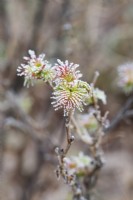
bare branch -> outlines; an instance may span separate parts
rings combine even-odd
[[[128,98],[125,104],[120,111],[119,111],[111,122],[109,126],[103,130],[105,131],[103,132],[107,132],[106,133],[111,131],[124,119],[128,117],[131,117],[133,114],[133,112],[131,111],[129,111],[129,110],[133,103],[133,96],[129,97],[131,98]]]

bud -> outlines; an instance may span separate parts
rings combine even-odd
[[[70,142],[73,143],[75,139],[76,138],[72,135],[70,138]]]
[[[129,93],[133,91],[133,63],[129,62],[131,63],[127,63],[119,66],[118,69],[118,83],[119,87],[121,87],[124,92]]]

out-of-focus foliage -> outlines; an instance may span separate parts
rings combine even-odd
[[[126,93],[128,94],[132,92],[133,90],[133,64],[131,63],[125,63],[127,64],[120,65],[118,68],[118,84],[121,89]]]

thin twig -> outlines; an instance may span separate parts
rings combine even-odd
[[[92,81],[91,85],[94,87],[96,83],[99,76],[99,72],[97,70],[94,75],[93,81]]]
[[[104,132],[107,132],[105,133],[112,131],[121,121],[122,120],[125,118],[130,117],[132,116],[132,112],[131,112],[127,109],[131,109],[130,108],[133,103],[133,96],[129,97],[131,98],[128,98],[125,104],[120,111],[119,111],[111,122],[109,126],[106,128],[104,128]]]
[[[75,137],[71,136],[70,127],[72,114],[70,112],[70,114],[66,119],[65,125],[66,129],[67,139],[67,145],[65,149],[64,150],[64,155],[66,155],[69,150],[74,139],[74,138]]]

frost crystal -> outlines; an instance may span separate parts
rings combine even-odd
[[[83,111],[83,107],[86,103],[86,99],[91,98],[92,94],[92,88],[88,83],[81,80],[79,79],[83,76],[82,75],[79,70],[76,69],[80,66],[78,64],[70,63],[69,63],[67,59],[65,62],[60,61],[62,60],[57,59],[57,63],[52,66],[51,65],[47,60],[44,60],[45,56],[45,54],[40,54],[38,57],[33,50],[28,50],[29,55],[28,57],[24,57],[25,63],[20,65],[17,70],[17,75],[20,76],[24,76],[25,80],[24,83],[28,88],[31,83],[32,86],[34,81],[40,79],[44,81],[49,83],[52,87],[54,91],[53,92],[53,96],[51,97],[53,100],[52,104],[56,111],[57,110],[63,107],[64,111],[64,116],[68,116],[70,112],[74,112],[76,107],[81,113]]]
[[[80,66],[77,64],[70,63],[66,60],[67,61],[63,62],[62,61],[58,59],[57,62],[59,62],[55,64],[54,68],[56,72],[56,76],[55,81],[57,83],[62,81],[65,82],[71,82],[80,78],[81,76],[82,78],[82,75],[79,70],[75,70]]]
[[[84,82],[79,79],[83,76],[82,75],[78,69],[77,71],[78,64],[69,63],[66,59],[65,63],[58,59],[57,62],[59,62],[55,64],[53,68],[55,72],[55,77],[54,81],[55,85],[53,94],[52,99],[54,99],[54,101],[52,103],[55,108],[55,110],[62,108],[64,109],[64,116],[66,116],[70,113],[68,112],[74,112],[74,111],[76,107],[81,113],[83,110],[83,104],[85,104],[85,100],[86,96],[88,96],[90,91],[90,87],[88,83]]]
[[[22,65],[18,67],[17,72],[18,72],[17,75],[20,76],[24,76],[25,78],[24,86],[25,85],[27,85],[28,88],[30,84],[33,85],[33,81],[39,79],[41,79],[45,81],[49,81],[54,77],[53,72],[50,65],[47,60],[44,60],[45,56],[45,54],[41,54],[37,57],[34,51],[30,50],[27,52],[29,53],[29,57],[25,57],[24,56],[25,64],[20,64]]]
[[[84,101],[88,93],[86,89],[87,88],[81,87],[78,83],[78,81],[76,81],[74,82],[70,84],[70,83],[61,84],[54,88],[53,96],[51,98],[55,100],[52,103],[55,108],[55,110],[62,108],[64,109],[64,116],[67,116],[69,112],[74,111],[76,107],[81,113],[83,111],[83,107]]]

